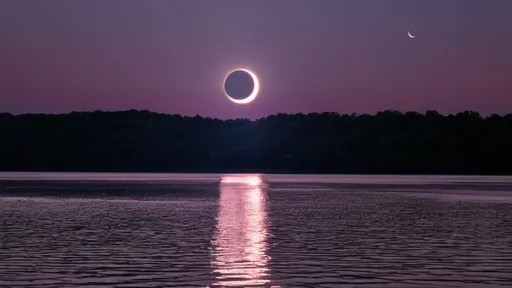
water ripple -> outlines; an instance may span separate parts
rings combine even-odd
[[[211,184],[177,185],[171,184],[85,184],[43,184],[24,190],[24,183],[16,183],[17,191],[35,191],[21,197],[0,186],[0,222],[0,287],[280,287],[511,287],[512,281],[512,204],[484,200],[485,192],[476,201],[462,197],[451,198],[438,191],[425,197],[410,191],[398,193],[368,189],[350,189],[318,184],[310,192],[307,185],[265,183],[253,177],[238,178],[230,176],[225,182]],[[62,191],[76,191],[81,197],[62,196]],[[120,197],[121,190],[134,195]],[[87,199],[88,190],[94,196]]]

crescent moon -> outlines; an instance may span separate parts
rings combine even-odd
[[[412,39],[416,37],[416,36],[411,35],[410,31],[408,31],[408,36]]]
[[[229,72],[227,76],[225,77],[224,82],[225,82],[228,76],[234,71],[243,71],[249,74],[251,77],[253,81],[254,85],[252,93],[247,97],[243,99],[236,99],[232,98],[226,93],[225,93],[229,100],[230,100],[235,103],[240,104],[247,104],[251,102],[255,99],[259,92],[260,88],[260,84],[256,74],[251,71],[247,69],[234,69],[233,71]]]

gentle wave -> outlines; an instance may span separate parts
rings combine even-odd
[[[442,191],[431,192],[429,197],[419,196],[410,191],[405,195],[386,191],[335,189],[330,186],[323,190],[316,186],[311,191],[286,184],[275,187],[249,177],[246,182],[230,179],[208,186],[178,186],[180,190],[160,196],[163,200],[142,201],[125,196],[121,199],[104,199],[0,196],[0,287],[298,287],[511,287],[512,278],[512,204],[470,199],[444,199]],[[151,190],[167,191],[169,186],[122,185],[123,191],[150,194]],[[471,195],[486,195],[480,191],[471,191]],[[101,186],[89,186],[85,191],[91,191]],[[68,188],[81,189],[79,183]]]

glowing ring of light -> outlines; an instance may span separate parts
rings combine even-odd
[[[252,71],[245,69],[236,69],[228,73],[224,80],[223,84],[223,89],[227,97],[233,102],[239,104],[247,104],[253,101],[256,97],[259,92],[260,86],[259,81],[257,77]],[[253,81],[253,90],[251,94],[247,97],[243,99],[235,99],[231,97],[227,93],[224,86],[229,75],[236,71],[242,71],[248,73],[251,77]]]

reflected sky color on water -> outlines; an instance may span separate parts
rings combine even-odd
[[[364,288],[437,287],[512,287],[512,234],[512,177],[334,175],[148,174],[71,173],[0,173],[0,178],[9,178],[0,183],[0,287],[178,287],[359,287]]]
[[[220,195],[216,231],[214,235],[213,263],[211,263],[218,281],[213,286],[259,286],[269,282],[267,246],[268,225],[267,210],[267,193],[265,185],[259,175],[222,176],[220,183]]]
[[[251,174],[195,174],[171,173],[102,173],[72,172],[0,172],[0,180],[46,181],[51,180],[59,181],[63,180],[74,181],[109,181],[148,182],[162,182],[177,183],[182,182],[199,183],[203,182],[210,183],[217,183],[221,179],[226,183],[243,181],[238,179],[251,179],[256,177],[261,181],[264,179],[266,183],[319,183],[323,184],[327,183],[348,184],[441,184],[472,183],[512,183],[512,176],[480,176],[472,175],[468,176],[450,175],[325,175],[317,174],[313,175],[285,174],[258,174],[258,176]]]

